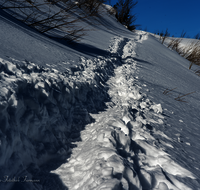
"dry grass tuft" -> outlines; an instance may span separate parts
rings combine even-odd
[[[190,64],[189,68],[190,70],[193,64],[200,66],[200,43],[199,41],[191,44],[187,47],[183,48],[179,54],[183,57],[187,59],[189,62],[190,60]]]
[[[195,70],[195,74],[199,76],[200,76],[200,70],[196,69],[198,70]]]
[[[180,45],[181,39],[179,39],[175,38],[177,39],[172,39],[168,45],[168,49],[169,48],[176,51],[176,52],[180,54],[181,50]]]
[[[188,102],[184,100],[186,98],[184,97],[194,93],[196,92],[190,92],[192,93],[182,94],[184,95],[179,94],[178,97],[174,98],[176,101],[184,102]]]
[[[194,92],[189,92],[191,93],[183,94],[179,94],[176,98],[175,96],[174,100],[187,103],[187,101],[185,101],[185,97],[191,94],[196,93]],[[166,95],[171,96],[173,91],[177,88],[172,88],[174,89],[167,89],[163,91],[163,94]]]
[[[164,90],[163,94],[166,95],[171,95],[171,93],[169,93],[176,89],[177,88],[170,89],[166,88],[168,89]]]
[[[183,30],[181,34],[180,38],[172,38],[170,42],[169,42],[167,47],[173,50],[174,50],[183,57],[189,61],[190,61],[190,65],[189,68],[190,70],[193,64],[200,66],[200,41],[195,42],[196,43],[191,43],[191,44],[185,47],[181,47],[181,42],[183,37],[184,39],[186,35],[186,32]],[[162,44],[163,44],[166,39],[166,38],[170,36],[170,34],[168,31],[168,29],[166,29],[165,34],[162,30],[162,32],[156,32],[155,34],[161,35],[160,36],[160,40]],[[199,33],[194,36],[195,39],[199,39],[200,40],[200,33]],[[200,76],[200,71],[196,71],[195,73]]]

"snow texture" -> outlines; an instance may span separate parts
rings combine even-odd
[[[83,56],[83,51],[79,56],[69,55],[70,59],[74,56],[75,64],[55,64],[57,60],[65,59],[65,50],[59,55],[63,58],[53,58],[59,51],[54,52],[49,59],[47,51],[42,61],[38,61],[42,53],[37,56],[36,63],[26,60],[16,59],[17,55],[22,50],[16,50],[14,58],[10,57],[14,49],[10,50],[9,57],[1,52],[0,65],[0,156],[0,189],[11,190],[19,189],[56,190],[142,190],[198,190],[200,185],[200,159],[198,154],[200,145],[198,108],[200,91],[196,88],[199,83],[199,78],[185,68],[188,62],[163,46],[151,34],[141,31],[123,33],[123,27],[116,24],[116,20],[109,17],[106,29],[102,27],[97,33],[102,36],[107,33],[106,40],[110,39],[108,47],[104,49],[104,54],[91,57]],[[197,92],[191,96],[188,104],[174,100],[174,97],[186,90]],[[172,89],[174,84],[178,89],[169,96],[162,93],[166,88]],[[96,36],[91,32],[93,44],[98,43]],[[48,46],[51,41],[47,41],[47,47],[51,50],[56,49],[56,45],[52,47]],[[116,33],[112,32],[111,27],[119,27]],[[25,41],[32,39],[26,35]],[[86,36],[84,41],[89,42]],[[185,77],[189,80],[184,81]]]

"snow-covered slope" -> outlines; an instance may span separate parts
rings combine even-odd
[[[200,134],[199,99],[200,91],[198,87],[200,78],[188,69],[189,62],[164,46],[151,34],[140,31],[132,33],[118,23],[114,17],[105,13],[101,17],[89,20],[96,25],[81,23],[91,29],[77,45],[70,45],[52,40],[30,29],[12,18],[0,9],[0,43],[0,77],[0,122],[1,130],[0,143],[1,147],[0,166],[0,189],[36,189],[105,190],[147,190],[154,189],[165,190],[172,189],[176,190],[199,189],[200,183]],[[189,95],[180,97],[189,93]]]

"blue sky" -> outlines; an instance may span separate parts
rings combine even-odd
[[[161,30],[165,31],[168,27],[168,32],[172,35],[176,36],[180,36],[180,35],[183,30],[186,32],[186,36],[194,37],[194,35],[200,32],[200,0],[145,0],[138,0],[138,3],[133,11],[133,12],[137,14],[137,19],[135,24],[140,24],[143,31],[146,27],[148,32],[155,32],[156,30],[163,31]],[[111,5],[115,4],[118,0],[111,0]]]

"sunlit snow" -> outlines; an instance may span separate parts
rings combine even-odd
[[[90,22],[99,22],[98,26],[91,26],[86,22],[82,22],[83,26],[91,27],[90,31],[75,45],[62,44],[46,37],[26,27],[7,15],[4,11],[0,10],[0,104],[0,155],[0,189],[4,189],[63,190],[169,190],[200,190],[200,105],[200,91],[199,86],[200,78],[187,68],[190,63],[175,52],[166,48],[152,34],[142,31],[131,32],[117,22],[114,16],[106,13],[110,6],[105,6],[104,14]],[[176,101],[177,97],[191,92],[195,92],[185,97],[186,102]],[[173,89],[170,94],[162,93],[167,89]]]

